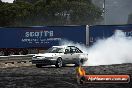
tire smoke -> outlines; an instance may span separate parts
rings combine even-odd
[[[115,34],[108,38],[98,40],[97,42],[92,45],[93,46],[88,47],[82,44],[76,43],[69,41],[65,40],[60,43],[60,45],[72,45],[76,46],[81,49],[84,53],[88,53],[88,61],[83,65],[86,66],[91,66],[104,65],[117,64],[128,63],[132,63],[132,37],[127,37],[124,32],[117,30],[115,33]]]

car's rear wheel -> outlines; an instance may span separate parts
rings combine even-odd
[[[58,58],[56,62],[55,66],[58,68],[62,67],[63,63],[62,64],[62,59],[60,58]]]
[[[63,62],[62,67],[66,67],[66,63],[65,65]]]
[[[40,64],[36,64],[36,67],[41,68],[43,66]]]
[[[82,58],[81,60],[80,60],[74,64],[76,65],[74,66],[82,66],[83,62],[84,62]]]

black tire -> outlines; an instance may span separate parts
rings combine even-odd
[[[37,69],[38,68],[41,68],[43,66],[40,64],[36,64]]]
[[[62,67],[63,63],[62,64],[62,59],[60,58],[58,58],[56,62],[55,66],[58,68]]]
[[[75,63],[75,67],[77,67],[81,65],[79,63]]]
[[[66,63],[65,65],[63,62],[62,67],[66,67]]]
[[[80,66],[82,66],[83,62],[83,59],[79,60],[76,64],[75,62],[75,67]]]

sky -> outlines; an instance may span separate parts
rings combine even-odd
[[[14,0],[3,0],[1,1],[6,2],[13,3]]]
[[[105,20],[103,23],[107,25],[108,24],[112,25],[115,24],[127,24],[128,20],[128,15],[132,13],[132,4],[131,6],[132,0],[98,0],[93,0],[94,3],[101,8],[103,8],[103,5],[104,1],[105,1],[105,18],[104,16]]]

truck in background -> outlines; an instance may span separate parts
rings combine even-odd
[[[59,45],[60,41],[64,40],[68,40],[78,43],[84,44],[88,46],[92,45],[99,39],[106,38],[111,36],[114,34],[115,30],[121,30],[126,33],[127,36],[132,36],[132,25],[95,25],[91,26],[85,25],[76,25],[72,26],[49,26],[31,27],[12,27],[0,28],[0,55],[9,55],[18,54],[22,55],[29,54],[33,54],[41,52],[41,50],[46,50],[51,47]]]
[[[4,55],[23,54],[35,53],[39,53],[40,50],[45,50],[53,46],[59,45],[59,42],[65,39],[66,40],[74,41],[75,42],[82,43],[88,45],[85,43],[89,42],[87,40],[88,37],[87,36],[86,26],[85,25],[83,26],[51,26],[33,27],[14,27],[0,28],[0,55]]]
[[[98,39],[101,39],[110,37],[114,34],[116,30],[120,30],[126,34],[126,36],[132,36],[132,24],[127,24],[125,25],[99,25],[89,26],[89,45],[93,45]]]

